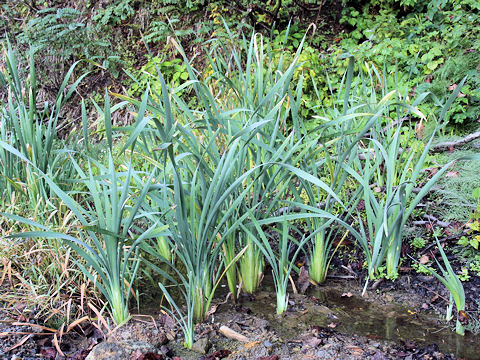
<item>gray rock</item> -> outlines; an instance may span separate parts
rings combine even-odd
[[[134,322],[131,321],[117,329],[112,333],[109,336],[107,340],[109,342],[115,342],[113,343],[129,340],[133,340],[140,341],[152,344],[157,347],[166,344],[168,341],[165,331],[163,329],[159,329],[153,324]]]
[[[141,341],[129,340],[114,342],[103,342],[95,346],[86,358],[85,360],[121,360],[130,359],[132,354],[158,353],[158,351],[156,347],[149,343]]]
[[[388,358],[381,352],[377,352],[373,355],[372,360],[388,360]]]
[[[206,354],[208,351],[210,347],[210,343],[208,337],[203,337],[194,342],[192,346],[192,350],[198,353],[202,354]]]

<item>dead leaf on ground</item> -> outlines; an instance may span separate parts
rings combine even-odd
[[[346,292],[348,293],[343,293],[341,296],[341,297],[345,297],[349,298],[353,296],[354,295],[350,292]]]
[[[204,360],[211,360],[222,359],[228,357],[231,353],[231,351],[229,350],[218,350],[212,354],[205,357],[204,356]]]
[[[160,320],[160,322],[164,327],[169,328],[174,328],[176,325],[175,321],[172,317],[165,313],[162,313]]]
[[[330,323],[328,326],[328,328],[334,329],[335,328],[339,325],[335,323]]]
[[[305,292],[310,285],[310,277],[308,272],[304,266],[303,265],[300,269],[300,272],[297,281],[299,291],[301,294],[305,293]]]
[[[448,178],[453,178],[458,176],[458,171],[449,171],[445,176]]]
[[[40,350],[40,355],[45,358],[48,359],[53,359],[56,357],[57,353],[57,351],[52,347],[45,347]]]
[[[131,354],[130,359],[131,360],[162,360],[164,359],[163,355],[155,353],[150,352],[143,354],[142,353],[140,350],[137,350]]]
[[[303,344],[311,348],[315,348],[316,347],[322,343],[322,339],[313,336],[305,339],[304,338]]]
[[[420,264],[424,265],[428,263],[429,261],[430,260],[428,255],[422,255],[419,260]]]
[[[418,139],[423,139],[423,138],[425,134],[425,127],[422,122],[422,119],[416,127],[416,134]]]

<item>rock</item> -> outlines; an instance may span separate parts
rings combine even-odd
[[[207,337],[203,337],[194,342],[192,346],[192,350],[198,353],[202,354],[206,354],[208,351],[210,347],[210,343],[208,338]]]
[[[315,356],[319,359],[335,359],[336,353],[331,350],[327,350],[321,349],[315,353]]]
[[[381,352],[377,352],[373,355],[372,360],[388,360],[388,358]]]
[[[116,343],[121,341],[132,340],[140,341],[152,344],[156,347],[166,344],[168,341],[166,333],[161,329],[157,328],[154,324],[142,323],[130,321],[130,322],[122,326],[117,329],[108,337],[107,341]]]
[[[112,342],[103,342],[95,346],[85,360],[121,360],[130,359],[132,354],[136,354],[141,353],[141,354],[150,353],[158,353],[157,348],[151,344],[146,342],[133,340],[124,340],[126,341]]]
[[[395,301],[394,300],[394,299],[391,295],[385,294],[385,296],[384,296],[386,301],[391,302]]]

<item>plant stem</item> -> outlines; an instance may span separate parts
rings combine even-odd
[[[324,232],[322,231],[316,235],[316,239],[314,247],[310,267],[310,278],[319,284],[323,283],[326,279],[327,274],[326,263],[325,245],[324,236]]]
[[[286,311],[288,306],[288,296],[285,290],[286,289],[277,289],[277,308],[276,310],[278,315],[279,315]]]

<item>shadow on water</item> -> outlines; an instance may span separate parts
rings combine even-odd
[[[398,342],[409,340],[425,345],[437,344],[444,353],[453,353],[456,357],[472,359],[478,359],[480,355],[480,343],[477,336],[468,333],[464,336],[460,336],[450,329],[438,324],[438,319],[432,317],[425,314],[418,314],[405,306],[396,304],[378,305],[355,296],[349,297],[342,297],[338,291],[316,289],[311,293],[328,307],[335,307],[340,310],[338,317],[340,322],[336,330],[351,334],[358,334]]]
[[[464,336],[460,336],[439,322],[439,316],[425,313],[415,313],[413,308],[394,303],[382,304],[364,299],[358,295],[342,296],[342,291],[337,288],[325,286],[312,289],[307,296],[299,295],[291,295],[292,303],[301,304],[302,310],[297,308],[283,316],[276,316],[275,304],[276,300],[274,287],[271,277],[266,277],[262,284],[262,291],[255,295],[255,301],[242,301],[257,316],[268,320],[270,324],[283,339],[290,340],[312,326],[327,327],[331,324],[335,323],[335,331],[345,334],[363,336],[372,339],[392,341],[400,345],[407,340],[413,341],[419,346],[437,344],[443,353],[453,354],[458,358],[473,360],[480,359],[480,342],[478,336],[468,333]],[[163,297],[159,288],[155,290],[150,289],[151,300],[143,303],[140,313],[157,314],[160,309],[158,302]],[[225,287],[220,286],[216,294],[216,298],[223,298],[228,291]],[[170,288],[173,298],[183,303],[183,299],[179,299],[179,289]]]
[[[280,333],[287,338],[299,331],[302,326],[307,328],[313,325],[327,327],[334,322],[336,332],[352,335],[365,336],[372,339],[387,340],[400,344],[407,340],[416,342],[418,346],[437,344],[443,353],[454,354],[456,358],[471,359],[480,359],[480,343],[477,336],[468,333],[464,336],[460,336],[450,329],[438,324],[438,319],[435,315],[417,314],[404,305],[392,304],[383,305],[368,301],[358,296],[342,296],[342,292],[337,289],[317,288],[309,292],[310,300],[316,299],[315,304],[303,303],[307,311],[293,312],[292,316],[278,317],[271,317],[275,310],[273,301],[274,297],[274,292],[269,291],[258,297],[256,301],[247,304],[257,316],[263,316],[269,318],[271,325]]]

